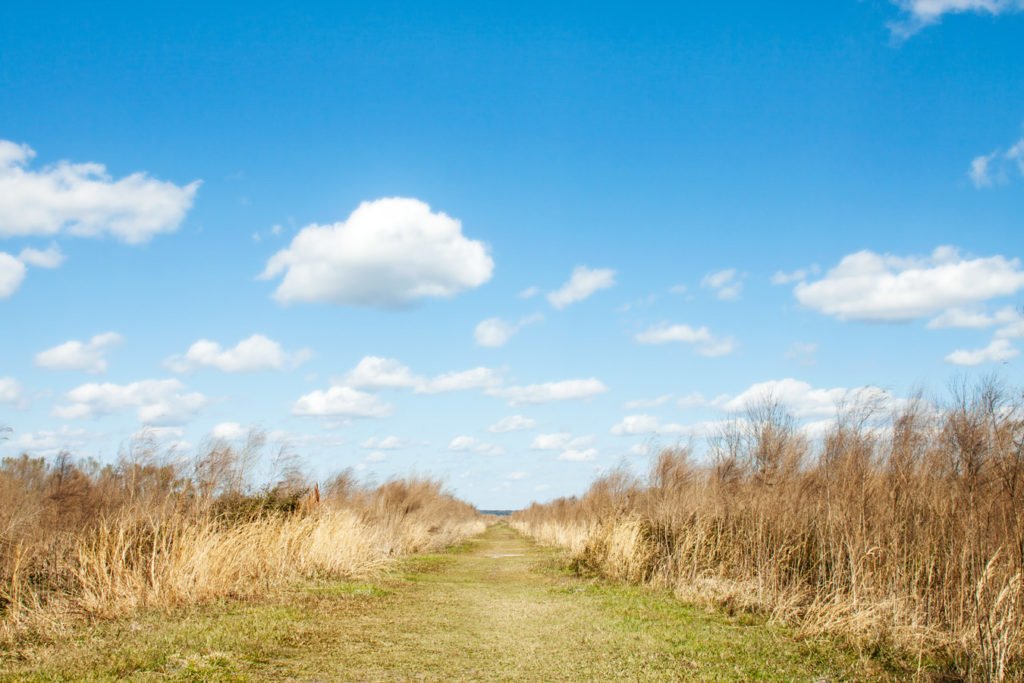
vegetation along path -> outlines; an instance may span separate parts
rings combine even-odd
[[[557,551],[539,547],[502,523],[462,546],[446,553],[412,558],[396,572],[374,584],[326,582],[297,589],[279,599],[258,604],[229,603],[171,615],[155,615],[96,626],[61,644],[41,644],[19,660],[0,662],[0,680],[78,680],[471,681],[861,680],[879,675],[875,664],[825,642],[799,640],[786,631],[741,617],[732,618],[683,606],[666,594],[571,575]]]

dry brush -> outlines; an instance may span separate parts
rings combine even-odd
[[[777,402],[767,399],[710,439],[707,457],[697,460],[688,447],[669,448],[659,455],[646,482],[620,469],[596,481],[584,496],[531,507],[514,515],[513,526],[541,541],[569,548],[578,566],[616,578],[670,587],[683,599],[733,610],[753,610],[798,627],[806,634],[839,633],[867,647],[899,647],[938,658],[957,674],[980,680],[1020,678],[1024,641],[1024,412],[991,380],[974,390],[956,387],[953,400],[941,409],[919,398],[883,409],[874,401],[855,401],[839,408],[836,421],[824,436],[811,440]]]
[[[137,449],[112,465],[73,461],[66,453],[50,460],[21,456],[0,462],[0,602],[0,645],[15,646],[24,636],[59,632],[83,620],[129,615],[142,609],[168,609],[226,598],[258,598],[303,579],[364,577],[381,571],[403,555],[442,548],[483,530],[485,524],[475,509],[449,495],[438,482],[427,479],[392,480],[375,487],[362,486],[347,472],[323,486],[307,485],[294,466],[286,469],[275,485],[257,490],[251,484],[251,470],[263,444],[256,436],[241,448],[216,442],[190,463],[160,456],[151,448]]]

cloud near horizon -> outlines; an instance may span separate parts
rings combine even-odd
[[[208,399],[200,392],[188,392],[183,384],[177,379],[144,380],[127,384],[101,383],[90,383],[78,386],[65,394],[64,402],[54,407],[54,415],[64,419],[83,419],[112,414],[135,408],[138,421],[148,425],[171,425],[183,423],[193,416],[208,403]]]

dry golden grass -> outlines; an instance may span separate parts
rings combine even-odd
[[[834,426],[818,443],[805,438],[779,404],[767,400],[710,441],[711,462],[695,464],[687,447],[663,451],[645,483],[620,470],[598,480],[583,498],[564,499],[516,513],[511,524],[540,541],[571,548],[579,565],[627,581],[671,586],[684,600],[764,613],[809,633],[841,633],[868,648],[895,647],[947,658],[952,673],[978,680],[1021,678],[1024,647],[1024,412],[992,381],[973,391],[958,389],[951,404],[941,410],[919,399],[883,415],[869,400],[844,405]]]
[[[189,468],[136,457],[105,468],[60,457],[51,462],[24,457],[4,461],[0,467],[0,499],[14,503],[0,508],[0,644],[12,645],[27,634],[60,632],[78,620],[115,617],[146,609],[170,609],[224,598],[256,598],[301,579],[328,577],[358,578],[378,572],[402,555],[438,549],[482,531],[485,525],[475,509],[445,493],[438,482],[422,479],[391,481],[374,488],[360,487],[348,473],[335,478],[324,490],[304,484],[293,469],[283,483],[255,493],[245,482],[259,442],[238,450],[216,444]]]

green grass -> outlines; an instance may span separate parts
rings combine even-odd
[[[500,524],[482,536],[447,553],[411,558],[392,574],[373,583],[328,582],[300,587],[271,601],[257,604],[227,603],[167,615],[151,614],[131,621],[108,622],[77,630],[74,637],[58,642],[42,643],[0,656],[0,679],[23,681],[103,680],[168,681],[451,681],[611,681],[739,680],[792,681],[896,679],[904,674],[826,640],[801,640],[785,629],[767,625],[750,616],[729,617],[685,606],[666,593],[578,577],[563,571],[557,552],[537,546]]]

